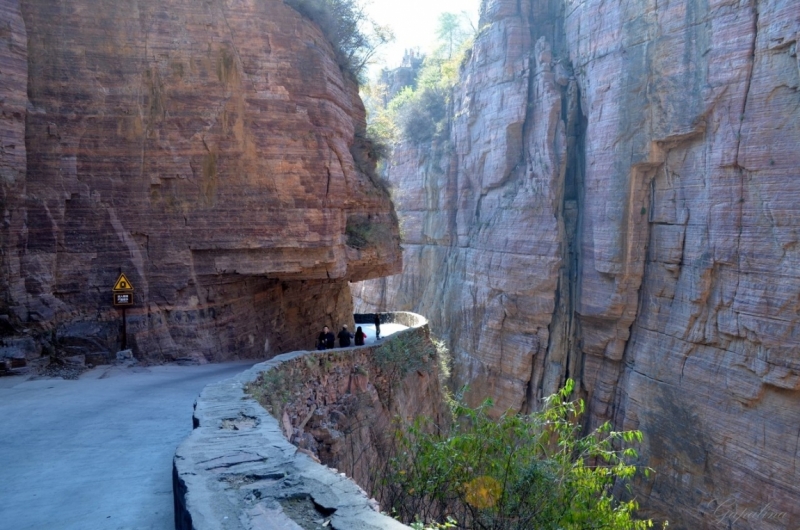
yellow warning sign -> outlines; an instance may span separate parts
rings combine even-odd
[[[113,288],[113,291],[133,291],[134,289],[132,285],[123,272],[117,280]]]

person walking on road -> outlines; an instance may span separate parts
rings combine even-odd
[[[355,335],[354,342],[356,346],[362,346],[365,344],[365,340],[367,336],[363,331],[361,326],[358,326]]]
[[[376,333],[376,340],[380,340],[380,314],[376,313],[374,317],[374,322]]]
[[[317,350],[333,349],[335,346],[335,335],[331,332],[327,326],[324,326],[322,332],[318,335],[317,344]]]
[[[341,330],[338,334],[339,343],[340,347],[344,348],[345,347],[349,347],[351,343],[351,339],[354,338],[353,334],[349,332],[346,325],[344,325]]]

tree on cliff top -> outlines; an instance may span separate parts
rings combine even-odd
[[[464,12],[460,15],[453,13],[445,12],[440,14],[436,33],[439,41],[447,50],[447,60],[452,59],[454,50],[457,50],[470,36],[470,32],[464,23],[464,19],[470,26],[474,36],[475,29],[468,15]]]
[[[368,129],[373,137],[380,139],[383,144],[391,144],[400,137],[418,146],[428,145],[446,136],[448,110],[452,88],[458,83],[460,67],[471,49],[475,32],[468,17],[451,13],[441,13],[436,31],[437,41],[435,48],[426,55],[422,66],[412,84],[403,88],[395,94],[388,94],[390,101],[385,103],[387,95],[385,86],[369,86],[361,91],[368,111]]]
[[[356,0],[284,0],[285,3],[316,23],[321,29],[332,45],[337,55],[337,59],[342,70],[352,75],[355,80],[362,84],[364,70],[380,46],[393,40],[394,36],[389,28],[378,24],[367,15],[363,2]]]

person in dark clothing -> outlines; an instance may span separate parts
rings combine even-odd
[[[374,317],[374,322],[376,333],[376,340],[380,340],[380,314],[376,313]]]
[[[342,327],[342,330],[338,334],[339,343],[340,347],[349,347],[351,339],[354,338],[353,334],[349,332],[346,325]]]
[[[317,344],[317,350],[333,349],[335,346],[335,335],[331,332],[327,326],[324,326],[322,332],[318,335]]]
[[[361,326],[358,326],[358,327],[355,334],[354,342],[356,346],[362,346],[365,344],[365,340],[367,336],[363,331]]]

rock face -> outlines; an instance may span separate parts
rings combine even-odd
[[[566,351],[549,351],[551,325],[557,301],[560,280],[568,290],[567,280],[561,277],[568,229],[574,232],[575,219],[563,220],[575,211],[575,186],[571,184],[569,199],[565,197],[565,180],[576,180],[575,160],[569,169],[568,158],[577,158],[575,138],[569,137],[562,116],[570,115],[571,136],[578,113],[577,84],[554,67],[552,45],[534,36],[542,32],[555,36],[556,7],[534,29],[529,19],[531,5],[518,11],[516,3],[489,2],[483,14],[484,28],[455,92],[449,145],[418,149],[408,144],[399,144],[387,169],[404,234],[404,274],[355,286],[359,310],[410,309],[430,317],[433,331],[447,334],[456,359],[457,380],[470,383],[470,394],[478,400],[492,394],[499,410],[528,408],[538,395],[555,391],[564,377]],[[447,146],[453,154],[445,156]]]
[[[3,193],[2,308],[14,329],[48,335],[44,350],[112,351],[119,346],[120,314],[111,307],[111,289],[119,273],[124,272],[136,288],[135,307],[128,310],[128,334],[138,356],[153,360],[190,356],[203,360],[261,356],[311,346],[318,326],[352,322],[352,304],[347,282],[399,271],[396,221],[387,194],[370,179],[369,145],[363,140],[364,114],[355,83],[339,69],[330,45],[317,26],[279,1],[233,0],[151,2],[2,0],[1,64],[2,72],[2,189]],[[366,223],[382,227],[383,240],[348,246],[348,232]]]
[[[27,52],[27,35],[18,0],[1,0],[0,5],[0,198],[4,221],[0,227],[0,241],[4,248],[0,255],[0,267],[4,270],[8,270],[10,255],[8,246],[11,236],[8,205],[10,200],[20,195],[24,187],[27,160],[25,145],[25,120],[27,104],[27,83],[28,75]],[[3,297],[7,297],[10,289],[9,275],[0,273],[0,291]],[[7,333],[13,331],[7,315],[5,319],[0,320],[0,329]],[[0,360],[9,358],[6,354]]]
[[[520,2],[496,0],[485,3],[482,30],[455,94],[450,139],[451,152],[399,145],[389,170],[407,243],[403,275],[356,286],[358,310],[412,309],[430,316],[433,331],[446,335],[456,356],[458,381],[469,384],[475,401],[491,393],[501,408],[526,409],[568,377],[577,378],[589,405],[591,425],[604,421],[644,431],[643,462],[656,470],[655,480],[639,485],[638,493],[648,511],[680,528],[793,528],[800,525],[798,451],[800,409],[800,263],[797,204],[800,194],[800,63],[797,56],[800,11],[795,3],[774,1],[706,2]]]

